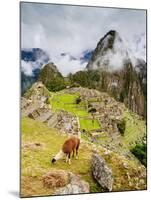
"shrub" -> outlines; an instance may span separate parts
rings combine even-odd
[[[91,108],[87,111],[92,114],[96,113],[97,109],[96,111],[96,108],[92,108],[94,107]]]
[[[77,98],[76,99],[76,104],[79,104],[81,102],[81,98],[79,97]]]
[[[145,144],[136,144],[136,146],[135,147],[131,149],[131,151],[138,159],[144,166],[147,166],[147,145]]]
[[[59,91],[66,88],[66,86],[65,82],[62,78],[56,77],[56,78],[49,80],[49,81],[46,85],[46,86],[49,91],[53,91],[54,92]]]
[[[124,135],[125,130],[126,126],[126,122],[125,119],[123,119],[117,123],[117,127],[118,129],[122,136],[123,135]]]

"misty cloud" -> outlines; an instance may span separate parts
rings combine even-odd
[[[24,74],[28,76],[32,76],[33,74],[33,69],[32,62],[25,62],[23,59],[21,62],[21,69],[23,73],[24,71]]]
[[[146,33],[146,26],[145,22],[146,18],[145,11],[141,10],[135,10],[106,8],[86,7],[69,6],[63,5],[42,4],[26,3],[21,3],[21,33],[22,31],[21,44],[22,48],[39,48],[43,49],[47,51],[52,60],[58,67],[61,72],[65,75],[70,72],[74,72],[79,70],[84,69],[87,63],[81,63],[80,59],[83,52],[89,49],[95,49],[96,46],[101,37],[103,37],[109,30],[114,29],[119,32],[121,37],[128,48],[132,55],[145,59],[146,43],[145,39]],[[67,54],[65,57],[58,56],[63,52],[68,52],[68,54],[74,56],[77,60],[71,60]],[[113,61],[118,62],[118,58],[117,55],[113,57]],[[30,73],[29,68],[26,73]]]

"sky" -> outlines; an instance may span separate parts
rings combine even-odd
[[[94,50],[96,46],[99,41],[108,31],[112,29],[117,31],[123,40],[125,44],[129,50],[134,56],[146,60],[146,13],[144,10],[122,9],[112,8],[90,7],[85,7],[61,5],[52,4],[26,3],[21,3],[21,48],[24,49],[36,48],[40,48],[47,52],[51,60],[58,68],[61,73],[65,76],[71,72],[73,73],[77,71],[82,70],[86,67],[88,61],[82,62],[81,58],[86,51],[90,51]],[[26,73],[32,73],[32,64],[28,63],[22,62],[23,69],[25,69]],[[25,68],[28,67],[28,70]]]

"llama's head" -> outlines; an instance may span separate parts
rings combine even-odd
[[[51,161],[52,163],[56,162],[56,159],[54,158],[53,157]]]
[[[62,150],[61,150],[52,158],[51,162],[54,163],[58,160],[62,158],[64,154]]]

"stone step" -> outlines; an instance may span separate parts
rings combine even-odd
[[[46,122],[49,118],[50,120],[51,115],[52,117],[52,112],[53,111],[49,110],[46,112],[42,112],[38,113],[41,114],[35,119],[40,121],[42,122]]]
[[[56,126],[58,122],[58,118],[56,112],[55,115],[54,113],[50,119],[49,119],[47,124],[48,124],[49,127],[55,127]]]

